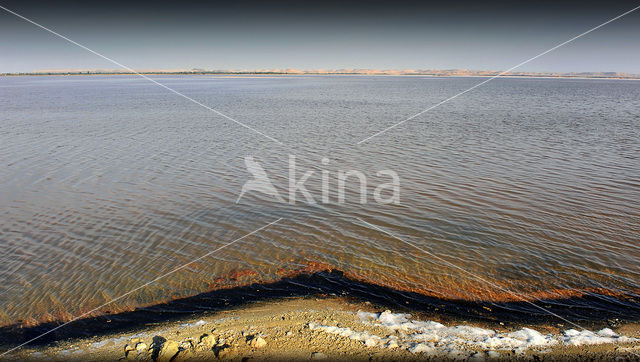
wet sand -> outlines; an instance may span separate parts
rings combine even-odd
[[[491,350],[466,346],[453,353],[444,349],[429,351],[413,351],[401,342],[409,334],[399,330],[392,330],[380,324],[366,322],[359,316],[358,311],[378,313],[384,311],[368,302],[357,302],[338,297],[319,298],[313,297],[302,298],[298,297],[252,303],[222,311],[201,313],[164,323],[152,323],[113,333],[85,338],[74,338],[37,346],[26,346],[2,357],[6,359],[93,360],[110,360],[131,359],[144,361],[213,360],[310,360],[315,359],[338,360],[394,360],[405,361],[430,359],[523,360],[640,360],[640,341],[633,341],[574,346],[563,344],[522,349],[503,348]],[[528,326],[499,323],[447,319],[442,321],[447,327],[459,325],[492,329],[499,333],[509,333]],[[627,323],[612,329],[616,334],[640,339],[640,323]],[[555,325],[528,325],[545,335],[560,335],[563,331]],[[384,339],[377,342],[358,338],[362,333]],[[337,327],[341,333],[331,333],[321,326]],[[393,346],[383,340],[399,340],[399,346]],[[412,319],[421,317],[412,314]]]

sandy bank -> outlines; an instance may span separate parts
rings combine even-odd
[[[79,360],[112,360],[129,359],[145,361],[160,360],[303,360],[319,359],[334,360],[397,360],[402,361],[430,359],[520,360],[582,360],[586,359],[605,360],[640,360],[640,324],[630,324],[592,332],[540,326],[504,326],[473,323],[462,321],[457,323],[421,320],[415,316],[396,311],[386,312],[367,303],[348,302],[340,298],[319,299],[315,298],[295,298],[265,302],[259,302],[226,311],[205,313],[176,322],[149,325],[123,333],[63,341],[44,346],[24,347],[2,357],[6,359]]]

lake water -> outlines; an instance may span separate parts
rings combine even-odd
[[[589,295],[628,302],[620,308],[631,308],[640,288],[640,81],[560,79],[497,79],[366,142],[357,142],[483,80],[479,78],[332,76],[151,76],[156,80],[282,142],[277,143],[136,76],[0,77],[0,325],[65,320],[90,310],[276,220],[282,220],[102,308],[103,312],[126,310],[216,289],[275,280],[301,272],[330,268],[342,271],[350,278],[446,299],[484,301],[518,300],[512,292],[531,301]],[[300,192],[296,204],[281,203],[266,194],[250,190],[236,203],[244,182],[251,178],[243,160],[250,155],[262,166],[280,194],[287,199],[289,155],[296,155],[297,180],[307,171],[315,170],[305,185],[317,203],[308,204]],[[391,178],[375,174],[381,170],[394,170],[400,178],[400,203],[380,204],[373,201],[373,189]],[[354,169],[367,175],[368,203],[360,204],[357,178],[347,178],[346,202],[338,203],[337,171]],[[329,203],[322,202],[322,170],[329,175]],[[363,223],[361,219],[400,237],[402,241]]]

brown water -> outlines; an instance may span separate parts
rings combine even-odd
[[[531,300],[584,295],[638,296],[640,269],[640,87],[639,81],[589,80],[497,79],[359,146],[355,143],[482,80],[475,78],[385,77],[257,77],[153,76],[159,81],[283,142],[282,146],[135,76],[85,76],[77,77],[0,77],[0,318],[1,324],[68,319],[98,306],[277,219],[283,220],[101,309],[112,312],[195,294],[211,289],[278,279],[298,272],[334,268],[360,280],[447,299],[517,301],[505,288]],[[286,199],[289,155],[297,155],[297,179],[307,170],[316,170],[306,184],[317,203],[284,204],[254,190],[235,203],[244,182],[250,178],[243,157],[253,155]],[[375,176],[382,169],[394,170],[400,177],[400,204],[381,205],[371,200],[374,187],[390,178]],[[337,203],[337,170],[360,170],[368,176],[369,203],[359,204],[356,179],[348,179],[346,203]],[[321,169],[330,173],[330,203],[321,203]],[[384,229],[427,252],[416,249],[361,222],[358,218]],[[457,266],[482,278],[472,277]]]

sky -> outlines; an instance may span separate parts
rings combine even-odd
[[[142,70],[161,69],[253,70],[260,69],[450,69],[505,70],[637,6],[640,2],[626,1],[579,2],[537,1],[526,4],[517,1],[501,2],[461,1],[437,2],[379,1],[358,2],[250,1],[205,1],[106,2],[54,1],[40,2],[0,0],[1,5],[129,67]],[[640,74],[640,9],[516,70],[560,72],[610,71]],[[0,8],[0,72],[20,72],[55,69],[116,69],[116,66],[5,11]]]

